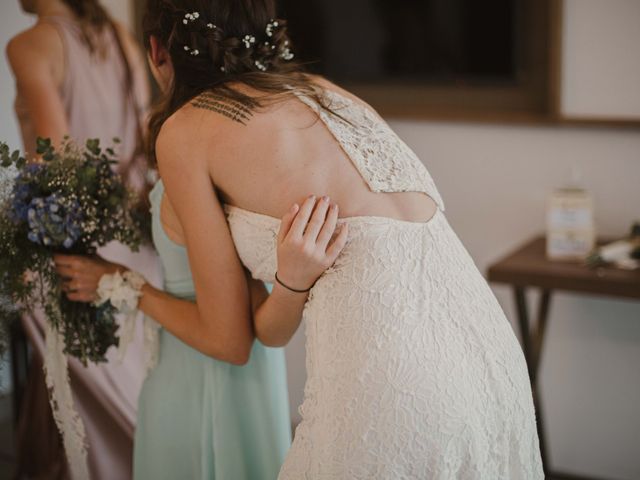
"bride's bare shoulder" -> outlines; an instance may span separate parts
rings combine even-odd
[[[248,143],[255,143],[269,138],[268,123],[262,117],[261,113],[242,102],[212,91],[204,91],[186,102],[164,121],[156,139],[156,151],[159,164],[173,161],[188,154],[191,157],[223,159],[241,153]],[[247,142],[247,138],[251,138],[252,142]]]
[[[241,125],[247,125],[250,121],[253,115],[250,107],[238,101],[223,96],[212,91],[205,91],[186,102],[172,115],[167,120],[168,125],[178,124],[182,127],[188,130],[195,126],[201,125],[205,122],[218,128],[231,127]],[[210,115],[214,113],[217,115]]]
[[[204,142],[209,143],[223,137],[227,138],[242,127],[246,127],[251,121],[254,114],[248,106],[210,91],[205,91],[187,101],[163,122],[158,138],[169,138],[179,140],[183,143],[200,144]]]

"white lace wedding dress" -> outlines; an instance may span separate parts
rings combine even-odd
[[[415,155],[374,112],[334,92],[326,92],[332,106],[348,123],[319,109],[310,99],[300,98],[320,115],[373,192],[421,191],[434,198],[439,208],[428,222],[419,223],[374,216],[349,217],[340,221],[349,222],[349,242],[333,266],[322,276],[310,294],[303,316],[306,327],[307,382],[300,423],[291,449],[280,472],[279,480],[326,479],[430,479],[543,480],[543,475],[530,385],[522,350],[495,297],[444,216],[444,204],[427,170]],[[273,283],[276,267],[276,241],[279,219],[227,205],[228,222],[241,260],[257,279]]]

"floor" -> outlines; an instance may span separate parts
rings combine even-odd
[[[12,415],[11,396],[8,394],[3,394],[0,398],[0,480],[10,480],[12,477],[14,458],[13,424]]]

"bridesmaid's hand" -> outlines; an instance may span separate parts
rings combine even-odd
[[[329,197],[323,197],[319,199],[312,195],[306,199],[302,205],[294,204],[283,218],[278,236],[278,246],[277,250],[278,264],[278,278],[286,285],[297,290],[304,290],[312,286],[324,271],[332,265],[346,244],[348,228],[346,223],[336,230],[339,209],[337,205],[331,203]]]
[[[85,256],[57,254],[54,257],[55,268],[62,281],[62,289],[65,293],[68,299],[72,301],[90,303],[96,299],[96,293],[100,279],[105,274],[112,274],[118,271],[125,271],[124,267],[118,264],[107,261],[98,256]]]

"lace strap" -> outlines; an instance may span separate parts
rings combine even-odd
[[[369,109],[334,91],[324,90],[330,107],[339,115],[333,115],[320,107],[313,99],[296,93],[298,98],[318,115],[352,162],[371,191],[391,193],[402,192],[420,192],[429,195],[436,203],[440,209],[444,211],[444,202],[433,180],[426,167],[409,147],[397,135],[386,122]]]

